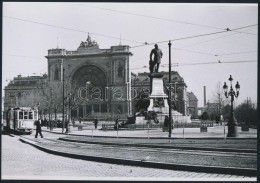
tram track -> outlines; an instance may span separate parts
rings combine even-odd
[[[209,156],[215,156],[235,158],[249,158],[255,160],[257,160],[257,153],[251,152],[234,152],[216,151],[216,150],[211,148],[211,149],[204,150],[196,149],[195,150],[191,149],[186,149],[171,147],[171,148],[147,146],[134,146],[134,143],[130,146],[123,144],[109,144],[101,143],[103,144],[97,143],[92,143],[84,142],[84,143],[80,141],[79,142],[61,139],[51,139],[49,138],[45,140],[47,140],[52,143],[54,143],[56,147],[60,146],[62,147],[70,145],[71,148],[75,147],[76,148],[87,149],[91,149],[99,151],[114,150],[129,152],[132,151],[139,152],[169,154],[171,155],[176,154],[194,155]]]
[[[92,144],[111,145],[121,146],[130,147],[136,147],[134,148],[141,147],[149,147],[155,149],[161,149],[159,148],[166,149],[172,149],[190,151],[188,150],[205,151],[213,152],[211,151],[218,152],[222,152],[237,153],[247,153],[256,154],[257,152],[256,150],[252,149],[245,149],[229,148],[225,148],[205,147],[194,147],[197,145],[192,144],[188,144],[184,146],[179,146],[175,144],[172,143],[167,145],[159,145],[143,143],[131,143],[113,142],[99,141],[80,140],[76,139],[66,138],[59,138],[59,140],[69,142],[73,142],[85,144]],[[182,143],[181,143],[182,145],[184,144]]]
[[[131,146],[131,147],[127,146],[119,145],[121,146],[109,144],[108,145],[100,144],[93,144],[83,143],[85,144],[74,142],[67,142],[54,139],[48,139],[49,143],[47,144],[53,144],[50,146],[55,146],[55,148],[61,147],[61,148],[65,146],[68,148],[76,148],[84,150],[90,150],[93,152],[106,152],[107,154],[120,153],[131,153],[146,154],[150,155],[159,154],[162,156],[177,156],[175,155],[184,156],[201,156],[205,157],[224,158],[234,159],[232,158],[241,159],[246,159],[257,160],[257,154],[255,153],[249,153],[235,152],[229,153],[231,152],[226,152],[203,150],[187,150],[177,149],[171,148],[171,149],[160,147],[162,148],[146,147],[135,147]]]
[[[114,144],[92,144],[63,141],[53,138],[48,139],[48,138],[33,140],[36,144],[25,142],[31,144],[37,148],[49,153],[79,159],[84,159],[94,161],[128,165],[150,167],[155,167],[165,169],[185,170],[189,171],[210,172],[239,175],[249,175],[254,176],[256,171],[256,153],[227,152],[194,150],[171,149],[160,147],[161,148],[145,147],[133,147]],[[234,162],[243,162],[243,164],[239,163]]]
[[[171,149],[161,147],[161,148],[155,147],[157,148],[151,147],[131,147],[120,145],[121,146],[115,145],[107,145],[95,144],[88,145],[90,144],[84,144],[84,148],[88,149],[88,147],[93,148],[93,147],[98,150],[102,150],[106,149],[107,150],[111,149],[115,149],[127,151],[138,151],[138,152],[142,151],[147,153],[151,153],[155,152],[169,154],[190,154],[194,155],[213,156],[233,157],[246,158],[252,158],[256,160],[257,158],[257,154],[255,153],[250,153],[234,152],[231,153],[229,152],[212,151],[214,152],[207,150],[184,150],[175,148],[171,148]],[[82,143],[80,143],[77,145],[82,147]],[[71,143],[75,144],[75,142],[68,142]]]

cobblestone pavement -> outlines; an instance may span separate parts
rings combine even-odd
[[[82,180],[92,180],[96,179],[101,180],[170,180],[215,180],[225,180],[223,181],[232,180],[254,181],[257,179],[240,176],[217,174],[198,173],[194,172],[180,171],[165,170],[150,168],[145,168],[130,166],[117,165],[87,161],[62,157],[45,153],[27,144],[22,143],[15,137],[11,137],[7,135],[2,135],[2,179],[16,179],[20,180],[25,179],[61,179],[69,180],[73,179]]]

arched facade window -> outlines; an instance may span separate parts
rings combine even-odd
[[[123,76],[123,71],[124,71],[121,61],[118,66],[118,77],[122,78]]]
[[[54,80],[59,80],[60,79],[59,76],[59,70],[57,66],[56,65],[54,72]]]

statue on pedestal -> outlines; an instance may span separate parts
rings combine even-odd
[[[161,59],[163,55],[162,51],[159,49],[157,44],[155,44],[154,48],[155,46],[155,48],[151,50],[150,57],[149,65],[150,73],[153,73],[155,71],[157,74],[159,70],[159,66],[161,62]],[[154,54],[154,59],[152,59],[152,57]]]

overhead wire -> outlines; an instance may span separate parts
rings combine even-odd
[[[143,44],[139,46],[133,46],[130,48],[134,48],[146,45],[149,45],[157,43],[162,43],[166,42],[166,41],[150,43],[144,42],[146,43],[142,43],[134,40],[125,39],[107,35],[95,33],[87,31],[79,30],[65,27],[51,24],[44,23],[36,21],[28,20],[15,17],[5,16],[2,17],[12,19],[28,22],[43,25],[58,28],[73,31],[84,33],[86,33],[99,36],[105,37],[113,39],[122,40],[137,43]],[[212,33],[200,35],[183,38],[176,39],[170,40],[173,41],[177,41],[179,40],[193,38],[198,37],[215,34],[222,33],[227,31],[231,31],[228,27],[225,31],[223,31]],[[245,26],[246,27],[235,28],[237,29],[232,29],[232,31],[237,31],[237,30],[246,28],[251,26]],[[254,26],[259,25],[257,24],[253,25],[252,26]],[[223,30],[222,28],[221,30]]]
[[[192,63],[184,63],[178,64],[180,63],[175,63],[174,62],[175,66],[173,65],[172,67],[186,66],[193,65],[202,65],[217,64],[228,64],[233,63],[231,64],[240,63],[247,63],[258,62],[255,60],[246,60],[242,61],[229,61],[213,62],[208,62]],[[169,64],[165,64],[161,65],[164,66],[169,67]]]
[[[258,25],[257,24],[253,24],[255,25],[251,25],[237,28],[231,30],[227,28],[225,31],[222,31],[210,33],[197,35],[193,36],[186,37],[174,39],[170,40],[172,41],[177,41],[194,38],[198,37],[207,36],[215,34],[218,34],[231,31],[238,30],[254,26]],[[60,26],[43,23],[34,21],[28,20],[12,17],[6,16],[2,16],[4,17],[19,20],[34,23],[49,26],[63,29],[80,32],[87,33],[91,33],[89,32],[84,31],[68,28]],[[189,52],[198,53],[208,55],[216,56],[220,56],[220,54],[210,54],[212,53],[199,52],[190,50],[186,50],[181,48],[175,48],[173,49],[181,50]],[[145,45],[142,44],[142,45],[131,47],[132,48],[149,45],[157,43],[157,44],[161,43],[168,42],[168,39],[167,41],[163,41],[152,43],[145,43]],[[107,37],[115,39],[119,39],[116,37],[114,37],[100,34],[92,33],[91,34]],[[5,54],[4,55],[14,56],[18,56],[20,55],[9,54]],[[35,57],[21,56],[19,57],[32,58],[37,58]],[[126,39],[122,39],[124,40],[133,42],[137,42],[135,41]],[[230,53],[229,55],[234,54],[241,54],[239,53]],[[248,52],[240,52],[243,53],[250,53]],[[221,54],[222,55],[227,55],[229,54]],[[254,51],[249,51],[252,52],[256,52]],[[40,59],[42,58],[38,58],[36,59]]]
[[[201,34],[197,35],[184,37],[180,38],[173,39],[165,41],[161,41],[150,43],[143,44],[141,45],[133,46],[130,48],[134,48],[141,47],[153,44],[157,44],[164,43],[170,41],[178,41],[183,40],[196,38],[201,37],[213,35],[219,34],[235,30],[238,30],[254,26],[256,26],[259,24],[252,24],[254,25],[250,25],[246,26],[233,29],[226,28],[228,29],[224,31],[221,31],[216,32]]]
[[[2,17],[7,18],[21,21],[33,23],[47,26],[52,27],[58,28],[61,29],[73,31],[77,32],[90,34],[104,37],[114,39],[121,40],[119,39],[126,41],[137,43],[142,43],[137,41],[126,39],[120,38],[112,36],[96,33],[75,29],[65,27],[51,24],[44,23],[36,21],[28,20],[15,17],[5,16]]]
[[[39,59],[43,60],[44,58],[37,57],[25,56],[21,55],[9,54],[3,54],[1,55],[8,56],[21,57],[26,58],[35,59]]]
[[[218,56],[231,55],[239,54],[250,53],[254,53],[258,51],[244,51],[246,52],[241,52],[227,53],[217,54],[214,56]]]
[[[119,38],[105,35],[94,33],[92,33],[85,31],[74,29],[64,27],[50,24],[38,22],[36,21],[27,20],[19,18],[7,16],[4,16],[2,17],[24,21],[39,24],[54,27],[64,29],[72,31],[75,31],[83,33],[89,33],[95,35],[111,38],[115,39],[119,39]],[[170,40],[173,41],[178,41],[180,40],[192,38],[204,36],[221,33],[223,33],[227,31],[231,31],[230,29],[227,29],[227,30],[219,32],[205,34],[193,36],[176,39]],[[143,44],[138,46],[133,46],[129,48],[134,48],[144,46],[153,44],[157,43],[157,44],[165,42],[169,42],[168,41],[164,41],[152,43],[146,43],[148,42],[143,43],[132,40],[124,39],[123,40],[133,42]],[[213,55],[210,53],[206,53],[194,51],[182,49],[183,48],[173,48],[175,49],[190,52],[203,54],[208,55]],[[232,31],[237,30],[250,27],[252,26],[256,26],[257,24],[255,25],[247,26],[234,29],[233,28]],[[120,37],[120,41],[121,40],[123,39]],[[12,55],[14,56],[16,56],[17,55]],[[10,55],[11,57],[11,54],[9,54]]]
[[[123,11],[106,8],[102,8],[100,7],[85,5],[81,5],[87,7],[88,7],[110,11],[119,13],[133,15],[143,17],[150,18],[154,19],[167,21],[172,22],[174,22],[190,25],[204,27],[208,28],[212,28],[222,30],[226,29],[227,28],[223,28],[212,26],[206,25],[194,23],[183,21],[175,20],[171,19],[163,18],[152,16],[140,14],[134,13]],[[257,35],[257,34],[245,32],[237,31],[235,32],[241,33],[253,35]]]
[[[206,43],[212,41],[226,37],[233,36],[238,34],[240,34],[236,32],[228,35],[226,35],[215,38],[204,41],[198,42],[188,45],[187,45],[183,47],[180,48],[185,48],[199,45],[200,44]],[[250,29],[246,29],[249,30],[254,29],[256,28],[252,28]]]

